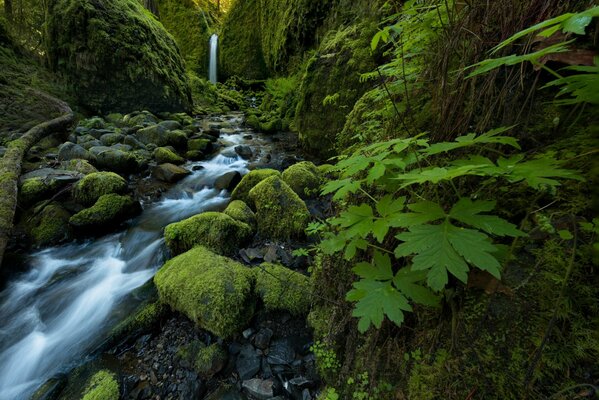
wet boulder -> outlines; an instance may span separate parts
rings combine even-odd
[[[310,306],[310,296],[311,290],[308,277],[302,274],[277,264],[263,263],[260,267],[254,269],[256,280],[256,292],[262,300],[264,305],[268,311],[287,311],[294,315],[304,315],[308,313]]]
[[[177,353],[181,357],[190,365],[191,365],[201,378],[206,379],[210,379],[224,368],[228,360],[228,355],[221,345],[214,343],[208,346],[201,342],[196,340],[180,348]]]
[[[95,158],[90,152],[80,145],[70,142],[66,142],[59,147],[58,155],[58,159],[62,161],[66,161],[74,159],[83,159],[91,162],[95,162]]]
[[[119,133],[108,133],[103,135],[98,139],[102,142],[102,144],[106,146],[110,146],[114,145],[118,143],[122,143],[124,137],[125,136]]]
[[[160,125],[151,125],[136,132],[135,137],[146,146],[152,144],[160,147],[169,146],[173,146],[177,148],[185,148],[187,141],[187,136],[185,132],[180,130],[175,130],[171,131]]]
[[[250,226],[242,222],[238,221],[223,213],[215,212],[205,212],[185,220],[168,225],[165,229],[165,240],[168,247],[174,254],[180,254],[198,245],[204,246],[218,254],[227,255],[235,254],[235,252],[250,240],[252,235],[252,230]]]
[[[136,0],[123,0],[107,2],[88,0],[58,0],[51,2],[46,18],[47,54],[51,68],[63,73],[77,98],[77,103],[88,109],[105,114],[112,112],[131,112],[135,110],[166,111],[188,111],[191,107],[191,93],[183,59],[174,38],[168,33],[159,21]]]
[[[25,174],[20,178],[19,197],[19,204],[23,206],[28,206],[52,197],[65,187],[81,179],[83,175],[77,172],[47,168],[42,168]]]
[[[282,178],[292,189],[299,196],[304,199],[313,197],[317,194],[320,187],[320,173],[317,167],[313,163],[305,161],[305,162],[296,163],[285,170],[282,174]]]
[[[177,164],[175,165],[181,164],[185,162],[185,160],[169,148],[165,147],[158,147],[153,151],[153,156],[157,163],[162,164],[166,163]]]
[[[253,314],[254,304],[251,297],[252,281],[252,275],[250,269],[235,261],[218,255],[199,245],[185,253],[178,256],[167,262],[156,274],[154,280],[162,302],[168,305],[174,310],[181,312],[201,327],[222,338],[228,338],[243,328],[249,321]]]
[[[92,205],[103,195],[115,193],[122,194],[126,192],[128,186],[127,181],[115,173],[111,172],[96,172],[86,176],[77,183],[73,189],[73,196],[74,200],[83,205]]]
[[[91,173],[98,172],[98,170],[86,160],[78,159],[73,159],[71,160],[62,162],[60,167],[66,170],[75,172],[79,173],[83,175],[87,175]]]
[[[223,213],[231,217],[236,220],[244,223],[255,229],[257,223],[255,214],[247,204],[240,200],[233,200],[227,207]]]
[[[239,145],[234,148],[234,150],[238,155],[244,159],[251,159],[253,155],[253,152],[250,146],[244,145]]]
[[[122,123],[126,126],[131,128],[136,126],[145,127],[151,125],[158,124],[158,118],[151,113],[147,111],[143,111],[141,112],[133,112],[128,114],[123,117]]]
[[[94,234],[112,230],[127,220],[138,215],[141,211],[141,205],[129,196],[123,196],[116,194],[108,194],[100,197],[94,205],[77,213],[70,218],[69,222],[78,232]]]
[[[125,173],[130,173],[136,171],[138,167],[138,164],[134,156],[130,152],[122,150],[116,147],[97,146],[90,148],[90,152],[96,157],[95,165],[100,168],[111,171]]]
[[[238,185],[242,178],[241,174],[236,171],[229,171],[219,177],[215,180],[214,187],[219,190],[226,190],[231,191]]]
[[[206,139],[190,139],[187,144],[189,151],[200,151],[204,153],[208,153],[212,151],[212,143],[210,140]]]
[[[178,130],[182,129],[182,126],[180,122],[173,120],[167,120],[160,122],[159,125],[170,131],[174,130]]]
[[[157,179],[164,182],[170,183],[174,183],[188,176],[191,172],[186,169],[170,163],[165,163],[155,167],[153,171],[153,176]]]
[[[260,169],[258,170],[254,170],[245,175],[232,193],[231,198],[233,200],[240,200],[244,201],[247,205],[253,206],[253,203],[249,195],[250,190],[256,186],[259,183],[265,179],[272,176],[279,176],[282,174],[278,171],[273,169]]]
[[[41,247],[59,244],[72,239],[72,230],[69,224],[69,220],[72,215],[57,202],[52,202],[48,204],[42,203],[35,207],[28,213],[25,214],[25,230],[31,242],[34,247]]]
[[[277,176],[271,176],[258,184],[250,191],[249,196],[256,208],[256,216],[259,234],[264,237],[277,240],[285,240],[304,236],[304,231],[307,226],[310,216],[308,209],[302,199],[282,180]]]

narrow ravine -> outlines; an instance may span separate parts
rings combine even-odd
[[[223,134],[220,139],[221,149],[209,160],[190,163],[185,166],[195,172],[174,186],[156,203],[147,205],[141,215],[130,222],[128,229],[102,238],[43,250],[27,258],[27,272],[11,280],[0,295],[0,319],[3,323],[0,332],[0,400],[26,399],[46,380],[58,372],[65,371],[80,363],[92,349],[101,342],[105,333],[123,319],[123,309],[132,309],[135,301],[127,298],[131,292],[149,280],[165,259],[162,232],[166,225],[205,211],[222,209],[228,202],[230,193],[213,188],[215,179],[230,171],[247,173],[248,162],[237,155],[233,147],[250,142],[257,147],[267,147],[269,142],[254,134],[251,138],[241,130],[241,114],[232,114],[225,117],[236,133]]]

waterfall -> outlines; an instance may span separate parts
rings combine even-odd
[[[209,71],[209,79],[211,83],[216,84],[217,82],[217,61],[218,39],[218,35],[213,34],[210,39],[210,48]]]

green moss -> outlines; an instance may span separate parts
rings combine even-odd
[[[254,204],[249,195],[250,190],[256,186],[259,183],[265,179],[272,176],[280,176],[280,172],[276,170],[272,169],[260,169],[258,170],[254,170],[245,175],[240,182],[233,191],[231,197],[232,200],[240,200],[251,206]]]
[[[165,307],[162,303],[155,301],[145,305],[116,326],[111,332],[111,336],[119,339],[132,334],[147,332],[157,325],[165,312]]]
[[[254,229],[256,228],[256,217],[254,213],[251,209],[247,204],[240,200],[233,200],[227,207],[223,212],[228,215],[232,218],[236,220],[244,223],[248,225]]]
[[[218,23],[215,19],[215,8],[214,4],[206,0],[194,1],[196,0],[158,0],[157,2],[159,19],[167,30],[173,35],[178,45],[185,60],[186,68],[195,72],[203,76],[207,76],[208,71],[209,53],[209,41],[213,27]]]
[[[73,196],[76,201],[84,205],[89,205],[93,204],[102,196],[107,194],[116,193],[121,194],[126,192],[127,188],[127,182],[120,176],[112,172],[96,172],[86,176],[75,185],[73,191]]]
[[[199,151],[204,152],[208,151],[211,147],[211,141],[208,139],[192,139],[188,141],[188,149],[191,151]]]
[[[118,400],[120,396],[119,385],[114,374],[106,370],[102,370],[93,375],[85,390],[82,400]]]
[[[136,0],[114,0],[100,3],[88,0],[56,0],[50,5],[46,22],[47,55],[52,68],[63,73],[69,81],[80,105],[103,115],[112,112],[127,112],[146,109],[153,111],[188,111],[191,107],[191,95],[185,71],[185,64],[174,39],[155,18]]]
[[[252,282],[252,273],[250,269],[228,258],[216,255],[204,247],[199,246],[167,262],[157,273],[154,279],[159,292],[161,301],[173,309],[183,313],[202,328],[224,338],[230,337],[244,327],[252,316],[254,305],[251,298]]]
[[[302,146],[309,151],[324,157],[332,156],[335,149],[337,134],[343,130],[348,112],[368,88],[368,84],[360,82],[359,74],[373,70],[375,66],[370,51],[369,44],[375,27],[365,23],[329,32],[323,41],[316,55],[307,63],[299,90],[299,99],[295,115],[295,126],[298,131]],[[325,102],[325,99],[335,99],[331,102]]]
[[[193,364],[197,373],[202,377],[206,379],[211,378],[214,374],[219,372],[226,364],[228,356],[227,352],[218,344],[215,343],[208,346],[201,348],[197,353]]]
[[[80,159],[71,159],[73,160],[66,161],[62,163],[62,168],[71,171],[78,172],[85,175],[88,175],[92,173],[98,172],[98,170],[86,160]]]
[[[316,166],[311,162],[304,162],[296,163],[285,170],[282,174],[282,178],[292,189],[292,190],[302,198],[307,198],[312,197],[317,193],[320,186],[321,179],[320,178],[320,172]]]
[[[177,154],[168,148],[164,147],[159,147],[154,150],[153,155],[157,163],[161,164],[166,163],[176,164],[176,165],[184,163],[185,160]]]
[[[311,301],[311,289],[308,277],[280,265],[264,263],[259,267],[254,269],[256,278],[256,285],[255,289],[257,293],[262,300],[267,310],[271,311],[278,310],[282,310],[287,311],[295,315],[304,315],[308,313]]]
[[[302,237],[309,221],[310,215],[305,204],[293,190],[283,181],[276,175],[263,180],[251,190],[249,195],[256,207],[256,213],[258,225],[258,233],[267,238],[284,240],[292,238]]]
[[[79,122],[79,126],[91,129],[104,129],[106,125],[104,120],[100,117],[93,117],[88,119]]]
[[[54,180],[47,182],[41,178],[31,178],[24,181],[20,187],[19,196],[19,202],[23,205],[30,205],[50,197],[56,192],[59,187],[58,181]]]
[[[168,225],[165,229],[165,237],[166,243],[170,250],[175,254],[180,254],[198,245],[203,245],[220,254],[228,255],[234,254],[251,238],[252,230],[250,226],[242,222],[238,221],[223,213],[213,212],[206,212],[185,220]]]
[[[94,229],[92,228],[104,229],[109,228],[126,220],[133,217],[139,213],[140,209],[139,203],[135,201],[129,196],[123,196],[112,193],[101,196],[92,207],[85,209],[74,215],[70,218],[69,223],[75,227],[82,229]]]
[[[51,203],[46,206],[37,207],[33,210],[34,214],[32,218],[26,225],[34,246],[39,247],[57,244],[71,238],[72,234],[69,224],[71,214],[57,203]]]

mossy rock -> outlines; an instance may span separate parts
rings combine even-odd
[[[138,169],[138,164],[135,156],[130,152],[121,150],[117,147],[95,146],[90,148],[90,153],[96,157],[95,164],[101,169],[123,173],[129,173],[134,172]]]
[[[55,0],[50,3],[46,21],[46,45],[50,67],[66,76],[80,105],[104,115],[111,112],[130,112],[135,110],[166,111],[187,111],[191,109],[191,94],[185,71],[185,64],[174,39],[144,6],[136,0],[113,0],[100,2],[91,0]]]
[[[271,176],[258,184],[250,191],[249,195],[255,205],[258,227],[258,233],[264,237],[277,240],[287,240],[293,238],[304,237],[304,231],[307,226],[310,216],[308,209],[303,201],[286,183],[277,176]]]
[[[215,254],[204,247],[198,246],[187,252],[176,257],[165,264],[157,273],[154,280],[162,302],[169,305],[172,309],[181,312],[201,327],[222,338],[227,338],[243,329],[252,317],[254,306],[251,295],[253,283],[253,275],[250,269],[235,261]]]
[[[240,200],[253,207],[253,203],[249,195],[250,190],[256,186],[259,183],[265,179],[272,176],[279,176],[282,174],[278,171],[273,169],[260,169],[251,171],[243,177],[240,183],[236,187],[233,191],[231,197],[232,200]]]
[[[25,224],[28,235],[30,238],[34,247],[41,247],[58,244],[72,239],[72,230],[69,224],[69,220],[72,215],[57,202],[53,202],[47,205],[43,203],[32,210],[32,216],[28,218]]]
[[[255,229],[257,224],[255,213],[251,209],[246,203],[240,200],[233,200],[227,207],[223,213],[231,217],[236,220],[244,223]]]
[[[82,400],[118,400],[120,396],[119,384],[116,375],[107,370],[102,370],[93,375],[93,376],[90,380],[85,390]]]
[[[19,194],[19,203],[26,206],[33,204],[45,199],[49,198],[56,193],[60,186],[56,181],[52,180],[48,181],[39,177],[34,177],[23,181],[20,187]]]
[[[321,179],[319,170],[312,162],[304,161],[293,165],[286,169],[282,174],[282,178],[292,189],[296,193],[303,199],[313,197],[317,194],[320,186]]]
[[[201,378],[206,379],[210,379],[224,368],[228,360],[228,353],[217,342],[207,346],[198,339],[179,348],[177,352],[177,355],[191,365]]]
[[[122,196],[114,193],[101,196],[92,207],[85,209],[74,215],[70,218],[69,223],[80,232],[89,233],[93,234],[110,230],[117,227],[125,221],[137,215],[141,212],[140,204],[129,196]]]
[[[95,203],[101,196],[113,193],[122,194],[127,191],[127,181],[117,174],[112,172],[96,172],[88,175],[83,178],[73,187],[73,196],[74,200],[83,205],[90,205]]]
[[[157,163],[161,164],[165,163],[178,164],[182,164],[185,160],[180,156],[167,147],[158,147],[153,151],[153,156]]]
[[[252,236],[252,228],[248,225],[232,218],[227,214],[216,212],[205,212],[185,220],[168,225],[165,229],[165,240],[168,247],[174,254],[180,254],[187,251],[193,247],[199,245],[205,246],[218,254],[227,255],[235,254]]]
[[[190,139],[187,144],[189,151],[199,151],[205,153],[210,152],[212,148],[212,144],[210,140],[206,139]]]
[[[277,264],[264,263],[258,267],[253,269],[255,273],[256,282],[255,291],[262,300],[267,310],[272,311],[278,310],[287,311],[294,315],[303,315],[307,314],[310,308],[311,300],[311,291],[310,280],[306,276]]]
[[[105,121],[100,117],[96,116],[85,120],[80,121],[78,126],[89,129],[103,129],[107,126],[106,125]]]
[[[77,172],[84,175],[88,175],[99,171],[96,168],[86,160],[80,159],[73,159],[68,161],[64,161],[60,166],[66,170]]]

